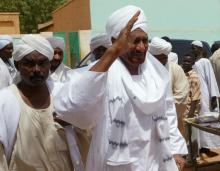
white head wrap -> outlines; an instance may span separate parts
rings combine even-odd
[[[11,36],[7,35],[1,35],[0,38],[0,51],[2,49],[7,45],[13,42],[13,38]]]
[[[65,49],[65,42],[63,38],[59,37],[49,37],[51,38],[47,38],[47,39],[50,43],[53,48],[55,49],[56,48],[60,48],[64,53]]]
[[[176,53],[172,52],[171,51],[168,55],[168,60],[177,64],[178,64],[178,55]]]
[[[120,32],[126,25],[133,15],[138,11],[140,11],[140,15],[138,16],[138,20],[135,22],[133,27],[131,31],[132,31],[138,28],[142,29],[146,34],[147,32],[147,24],[146,17],[142,9],[138,7],[132,5],[128,5],[115,11],[113,14],[111,14],[107,21],[106,26],[106,32],[110,39],[113,37],[113,38],[117,38]]]
[[[154,37],[149,45],[149,52],[153,55],[158,55],[162,54],[167,55],[171,52],[172,48],[172,45],[168,42],[163,39],[162,39],[158,37]]]
[[[93,51],[100,46],[102,46],[108,48],[111,46],[111,42],[109,38],[106,33],[101,33],[103,34],[99,34],[93,37],[90,42],[90,50]]]
[[[49,60],[52,60],[54,53],[54,51],[49,42],[43,37],[39,35],[34,35],[31,34],[23,36],[19,44],[15,46],[15,49],[13,53],[13,57],[15,61],[18,61],[22,59],[23,57],[36,50],[37,51],[47,57],[48,57]]]
[[[203,48],[203,45],[201,41],[197,40],[196,40],[191,43],[191,44],[199,47]]]

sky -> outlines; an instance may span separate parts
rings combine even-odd
[[[103,0],[90,0],[91,11],[92,33],[93,35],[104,31],[106,21],[109,15],[115,10],[126,5],[135,5],[141,7],[144,11],[147,17],[148,24],[149,30],[149,37],[151,38],[155,36],[168,36],[172,38],[191,39],[204,40],[212,44],[216,40],[220,40],[220,0],[109,0],[111,1]]]

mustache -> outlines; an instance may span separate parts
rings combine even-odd
[[[42,74],[44,73],[34,73],[30,75],[30,79],[44,79],[46,77]]]
[[[137,51],[139,50],[134,50],[130,52],[130,55],[135,56],[141,56],[146,54],[146,50],[145,52]]]

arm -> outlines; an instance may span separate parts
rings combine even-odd
[[[8,171],[8,168],[6,159],[3,147],[3,146],[0,142],[0,171]]]
[[[199,100],[194,100],[196,101],[192,101],[190,105],[190,109],[187,115],[188,118],[192,118],[196,115],[194,115],[196,108],[197,104],[198,106]]]

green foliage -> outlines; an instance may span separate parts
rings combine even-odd
[[[20,14],[20,28],[22,33],[36,33],[37,31],[37,26],[39,23],[43,23],[52,19],[52,12],[56,9],[61,5],[67,1],[68,0],[0,0],[0,12],[19,12]]]

